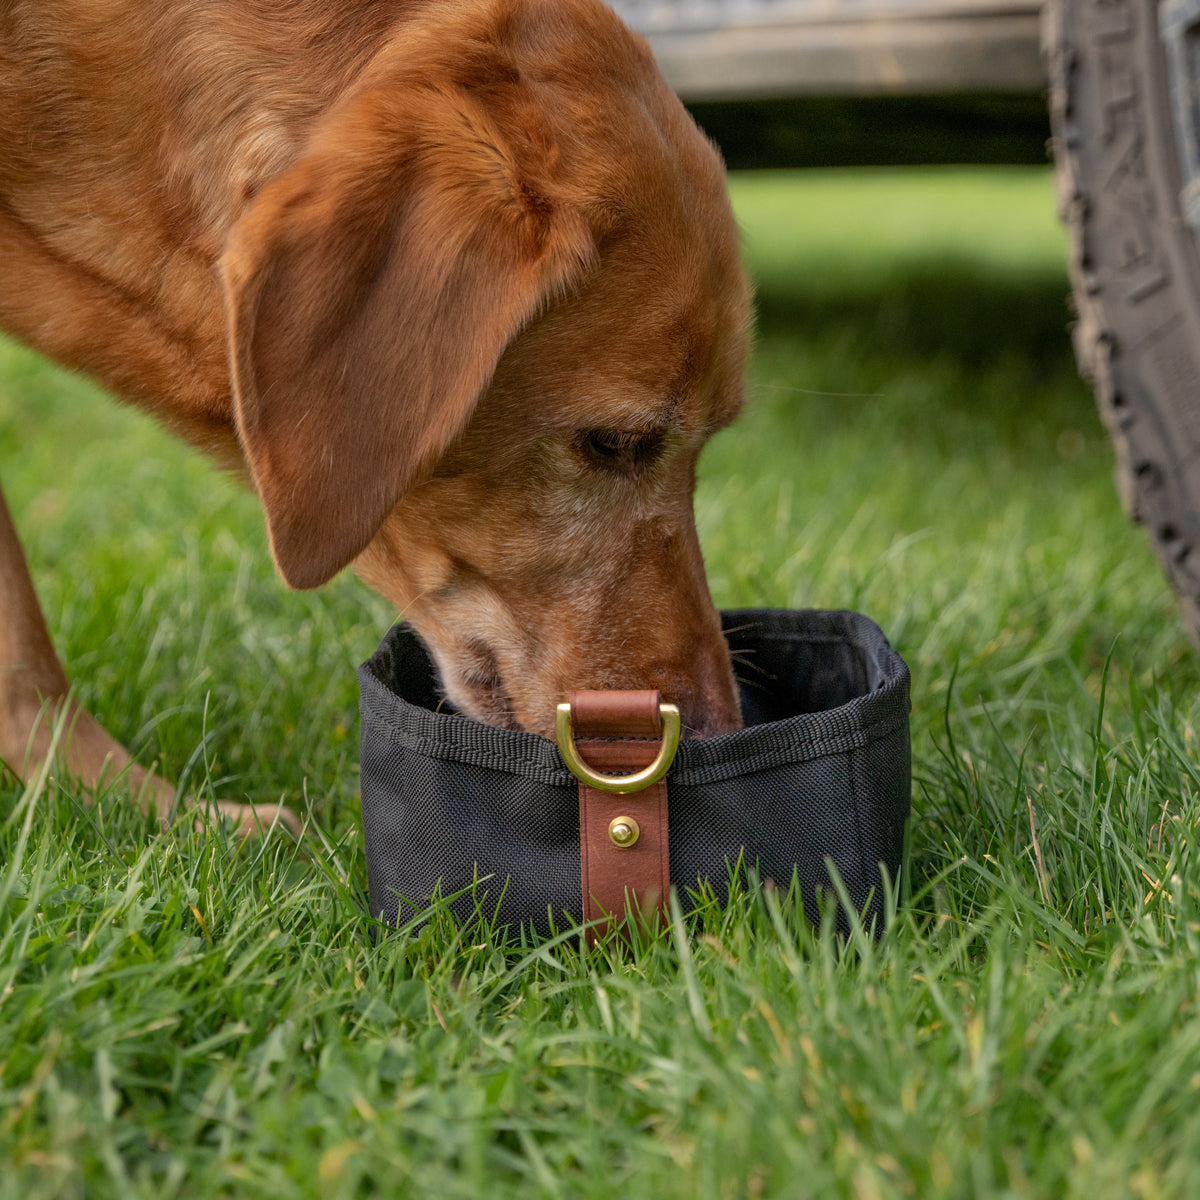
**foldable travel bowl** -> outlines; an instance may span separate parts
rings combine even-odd
[[[881,905],[881,864],[895,879],[910,800],[909,672],[873,621],[851,612],[740,610],[721,614],[740,680],[744,729],[710,739],[681,741],[663,781],[633,792],[624,787],[629,772],[668,756],[672,706],[657,706],[657,693],[579,693],[578,728],[559,728],[567,754],[598,770],[597,787],[578,781],[554,740],[493,728],[452,712],[441,698],[431,660],[412,629],[398,624],[359,671],[362,722],[361,791],[371,913],[389,924],[404,924],[436,896],[453,897],[449,908],[460,919],[499,907],[500,923],[529,926],[541,934],[622,911],[631,890],[643,910],[661,903],[667,882],[676,886],[684,911],[699,880],[726,897],[731,866],[752,867],[785,889],[797,875],[808,913],[815,917],[818,888],[833,896],[827,861],[833,863],[853,905],[870,920]]]

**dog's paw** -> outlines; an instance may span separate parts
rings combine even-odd
[[[218,821],[228,822],[236,834],[246,836],[260,833],[265,836],[273,830],[282,827],[298,841],[303,838],[304,828],[298,816],[288,807],[277,804],[243,804],[227,801],[216,801],[206,805],[203,814],[198,816],[195,823],[196,832],[201,832],[208,825]]]

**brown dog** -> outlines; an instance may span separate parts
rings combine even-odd
[[[404,612],[432,650],[450,701],[480,721],[547,734],[568,688],[656,687],[678,704],[692,736],[734,729],[740,719],[731,668],[704,577],[692,512],[695,461],[705,440],[739,411],[749,303],[719,159],[657,72],[648,48],[597,0],[212,0],[8,0],[0,19],[0,324],[53,359],[88,373],[251,480],[263,502],[276,566],[291,587],[314,588],[348,565]],[[0,757],[18,768],[47,753],[51,712],[65,708],[68,684],[47,635],[11,520],[0,498]],[[88,787],[129,759],[86,713],[74,711],[64,761]],[[167,785],[132,766],[131,781],[162,805],[173,796]]]

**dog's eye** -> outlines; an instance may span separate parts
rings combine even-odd
[[[605,429],[594,429],[579,432],[576,436],[576,448],[589,466],[598,469],[631,476],[636,475],[656,458],[662,447],[664,436],[662,431],[629,431]]]

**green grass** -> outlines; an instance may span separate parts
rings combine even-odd
[[[303,854],[280,839],[239,845],[219,832],[156,834],[115,794],[90,807],[56,785],[0,788],[0,1196],[519,1196],[1186,1197],[1200,1194],[1200,938],[1198,669],[1142,535],[1123,518],[1109,478],[1111,453],[1070,358],[1063,250],[1045,170],[742,176],[732,184],[762,307],[749,413],[705,452],[696,510],[719,605],[857,606],[880,623],[913,668],[914,808],[900,904],[877,944],[808,928],[787,897],[752,890],[627,955],[582,953],[571,943],[522,949],[439,919],[419,934],[374,943],[364,912],[365,873],[357,814],[355,665],[372,650],[393,615],[348,577],[316,594],[288,594],[273,578],[255,503],[153,427],[11,345],[0,345],[0,463],[57,641],[82,698],[115,734],[199,794],[286,800],[310,816],[318,836]]]

